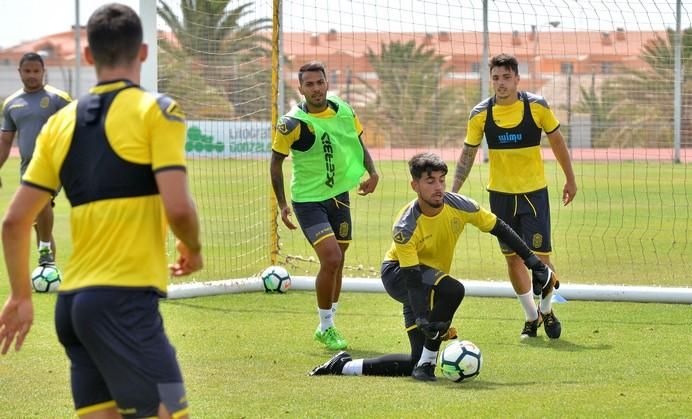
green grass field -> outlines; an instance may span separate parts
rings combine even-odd
[[[689,332],[692,316],[690,306],[620,303],[570,302],[556,307],[564,326],[563,338],[552,342],[541,336],[527,344],[519,342],[519,307],[515,301],[507,299],[466,298],[454,321],[462,336],[479,344],[485,360],[481,375],[471,382],[456,384],[442,379],[432,384],[420,383],[408,378],[356,377],[308,377],[306,372],[332,355],[310,340],[316,322],[313,293],[296,291],[283,295],[252,293],[163,302],[162,307],[168,332],[176,348],[183,370],[193,416],[202,418],[353,417],[383,418],[460,417],[689,417],[692,413],[692,338]],[[0,418],[63,418],[72,415],[67,362],[52,327],[53,295],[37,295],[35,300],[36,316],[34,327],[22,351],[0,358]],[[407,352],[408,341],[401,327],[400,307],[383,294],[349,294],[342,296],[337,322],[350,341],[354,357],[369,357],[392,352]],[[1,284],[0,295],[4,299],[6,284]]]
[[[576,200],[566,208],[559,203],[563,175],[554,163],[547,163],[546,172],[550,183],[553,224],[553,260],[564,282],[613,284],[682,286],[690,284],[692,266],[692,178],[687,165],[657,164],[643,162],[589,163],[575,162],[579,191]],[[192,160],[189,168],[192,189],[196,197],[201,218],[207,268],[194,277],[199,280],[247,277],[258,274],[269,262],[271,237],[270,226],[268,162],[259,160]],[[350,276],[378,276],[380,262],[391,241],[390,229],[396,212],[413,197],[404,161],[382,161],[377,164],[382,176],[377,192],[364,198],[352,193],[354,240],[347,257],[347,271]],[[504,280],[506,276],[504,262],[494,238],[469,226],[460,239],[451,272],[459,278]],[[317,264],[297,262],[294,257],[309,259],[315,255],[300,231],[287,231],[279,221],[280,249],[279,261],[285,263],[289,257],[293,273],[311,275],[317,272]],[[476,165],[462,192],[487,207],[487,165]],[[56,230],[62,261],[70,252],[67,205],[62,193],[56,207]],[[5,186],[0,193],[7,203],[17,181],[16,159],[10,159],[3,172]]]
[[[614,284],[684,286],[690,283],[692,267],[692,178],[688,165],[653,162],[623,162],[607,163],[574,162],[579,189],[575,202],[564,208],[560,202],[563,178],[555,162],[546,162],[546,173],[550,184],[553,238],[553,261],[564,282]],[[236,278],[257,275],[269,263],[270,229],[268,162],[253,160],[197,160],[190,163],[190,172],[203,223],[207,268],[196,279]],[[354,240],[347,254],[347,274],[353,277],[377,277],[382,258],[391,241],[391,226],[396,212],[415,195],[411,191],[405,161],[379,161],[381,180],[377,192],[366,197],[351,195],[354,230]],[[451,273],[460,278],[505,280],[506,276],[505,264],[494,237],[469,226],[460,238]],[[315,256],[300,231],[288,231],[279,220],[280,250],[279,261],[290,265],[293,273],[314,275],[318,267],[315,262],[298,262]],[[461,192],[487,207],[487,164],[477,164]],[[448,162],[452,171],[455,163]]]
[[[483,373],[473,382],[457,384],[442,380],[429,385],[406,378],[351,377],[306,377],[310,369],[333,355],[310,340],[317,320],[313,293],[292,291],[285,295],[254,293],[162,302],[162,309],[169,335],[178,352],[194,417],[208,418],[303,417],[491,417],[692,417],[692,333],[692,308],[688,305],[617,303],[571,301],[555,307],[563,323],[563,338],[554,342],[541,337],[524,344],[517,339],[522,323],[520,305],[512,299],[466,298],[454,321],[462,337],[476,342],[484,353]],[[691,262],[689,198],[692,186],[685,166],[623,162],[615,166],[576,164],[581,191],[574,205],[560,210],[553,192],[556,266],[570,282],[689,285]],[[189,168],[203,223],[207,270],[195,279],[236,277],[255,274],[268,264],[269,232],[267,162],[248,161],[209,161],[193,161]],[[0,418],[69,417],[73,415],[67,362],[55,335],[52,319],[55,295],[35,295],[35,324],[23,350],[0,358]],[[382,181],[378,194],[367,198],[353,197],[356,240],[348,254],[353,275],[368,274],[382,257],[393,212],[414,196],[408,189],[403,162],[382,162]],[[349,340],[354,358],[408,351],[408,341],[401,327],[401,307],[383,294],[346,293],[342,296],[337,324]],[[454,271],[458,277],[503,278],[503,263],[492,238],[469,229],[458,245]],[[56,208],[56,232],[60,262],[70,253],[67,206],[62,196]],[[289,254],[311,256],[300,233],[281,230],[282,258]],[[3,169],[2,207],[3,213],[16,184],[17,161],[13,159]],[[463,192],[485,204],[487,197],[483,190],[485,167],[474,171]],[[0,266],[0,300],[4,301],[9,291],[4,266]],[[313,270],[314,264],[295,265],[295,274]],[[556,184],[555,166],[547,166],[550,180]]]

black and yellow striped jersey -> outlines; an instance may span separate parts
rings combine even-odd
[[[494,97],[489,98],[474,107],[470,115],[465,143],[471,146],[479,146],[485,133],[489,151],[489,161],[490,165],[488,190],[505,193],[527,193],[547,187],[540,147],[540,130],[551,133],[558,129],[560,125],[545,99],[529,92],[521,92],[517,101],[510,105],[505,106],[494,103]],[[532,133],[527,127],[537,129],[537,134]],[[492,115],[492,120],[487,120],[489,110]],[[530,110],[527,115],[526,109]]]
[[[68,292],[87,287],[102,286],[152,288],[165,293],[168,275],[166,252],[167,221],[154,176],[160,170],[185,170],[184,144],[185,138],[184,116],[175,102],[166,96],[155,96],[124,80],[96,85],[89,94],[70,104],[51,118],[39,134],[35,153],[23,179],[23,184],[54,192],[62,184],[72,207],[70,216],[73,251],[66,268],[60,292]]]

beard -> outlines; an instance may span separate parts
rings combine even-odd
[[[325,96],[321,96],[317,99],[310,97],[308,100],[309,104],[315,107],[323,106],[326,102],[326,94]]]
[[[23,84],[25,89],[33,90],[37,89],[42,86],[42,84],[41,80],[35,79],[26,79],[28,80],[23,80]]]
[[[436,209],[441,208],[444,204],[444,200],[441,198],[439,202],[434,202],[430,200],[426,199],[422,199],[425,203],[431,207]]]

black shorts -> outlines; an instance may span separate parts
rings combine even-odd
[[[552,250],[551,244],[550,211],[548,192],[547,187],[540,190],[523,194],[508,194],[490,191],[489,198],[490,208],[492,212],[510,226],[526,243],[531,250],[539,254],[550,254]],[[504,243],[499,241],[502,253],[507,256],[516,253]]]
[[[306,238],[314,246],[325,238],[334,235],[338,243],[347,243],[351,241],[352,237],[352,227],[350,209],[350,201],[348,192],[344,192],[332,198],[319,202],[292,203],[295,215]]]
[[[109,288],[94,288],[58,295],[55,311],[55,320],[57,335],[71,362],[71,379],[73,399],[77,413],[81,415],[111,407],[117,407],[122,417],[152,417],[157,415],[159,404],[163,403],[171,414],[185,414],[188,408],[182,377],[176,358],[175,351],[165,334],[158,306],[159,296],[155,291]]]
[[[386,292],[394,299],[403,304],[403,313],[405,326],[407,329],[415,324],[415,315],[409,301],[406,281],[400,273],[400,266],[398,261],[384,261],[381,267],[381,279]],[[423,281],[423,286],[428,296],[430,296],[430,292],[440,279],[448,275],[441,271],[424,265],[420,265]]]

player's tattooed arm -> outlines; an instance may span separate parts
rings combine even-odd
[[[452,188],[452,192],[458,192],[461,187],[467,178],[473,165],[477,152],[479,146],[471,146],[467,144],[464,144],[462,151],[458,159]]]
[[[359,139],[360,143],[363,150],[364,154],[363,164],[369,175],[369,178],[361,182],[357,191],[358,194],[362,195],[366,195],[370,193],[374,192],[379,180],[379,175],[376,170],[374,162],[362,138],[362,133]]]
[[[377,175],[377,172],[375,167],[374,162],[366,147],[365,149],[364,147],[364,165],[369,175],[374,176],[372,175]]]

